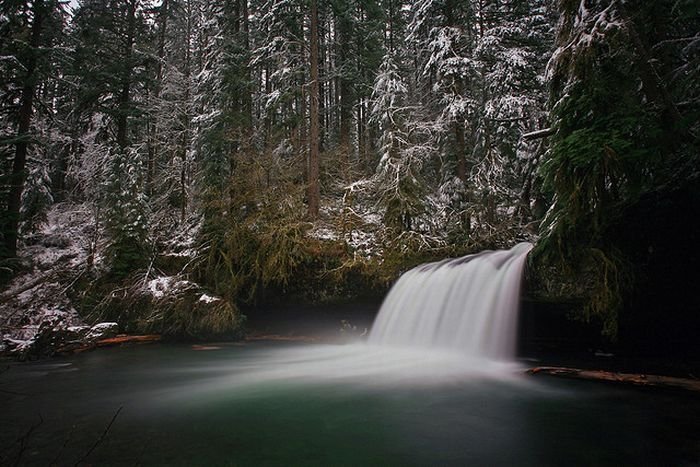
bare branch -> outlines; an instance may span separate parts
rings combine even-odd
[[[554,134],[555,130],[552,128],[546,128],[523,134],[522,137],[525,140],[533,140],[538,139],[545,138]]]

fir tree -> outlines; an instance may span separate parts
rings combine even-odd
[[[0,13],[0,57],[0,68],[3,72],[0,122],[0,150],[2,174],[0,181],[1,208],[0,217],[0,259],[16,257],[22,206],[22,196],[27,176],[28,161],[34,137],[32,127],[35,120],[35,108],[38,100],[37,91],[46,81],[55,46],[63,28],[63,10],[58,2],[51,0],[29,2],[4,2]]]

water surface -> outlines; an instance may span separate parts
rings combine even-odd
[[[184,345],[158,345],[110,349],[47,362],[9,365],[0,376],[0,465],[69,465],[79,461],[96,465],[324,465],[693,465],[700,462],[700,400],[687,394],[632,390],[613,386],[526,377],[517,365],[488,365],[436,352],[399,350],[359,345],[310,345],[261,342],[200,350]]]

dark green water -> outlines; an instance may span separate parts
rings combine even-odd
[[[700,399],[686,394],[630,390],[617,387],[520,376],[519,369],[512,366],[484,368],[477,362],[464,362],[451,356],[368,348],[361,346],[320,346],[259,343],[198,352],[187,346],[159,345],[111,349],[48,362],[10,365],[0,376],[0,465],[74,465],[77,461],[94,465],[293,465],[491,466],[496,465],[700,465]],[[119,410],[106,435],[105,429]]]

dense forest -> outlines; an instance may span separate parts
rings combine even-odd
[[[700,202],[700,18],[697,0],[84,0],[79,2],[4,0],[0,12],[0,274],[5,285],[0,304],[0,328],[7,337],[0,346],[26,351],[78,323],[117,322],[121,331],[196,337],[240,335],[244,320],[239,307],[280,300],[323,301],[383,293],[401,272],[423,261],[510,246],[521,240],[536,243],[527,274],[531,296],[570,303],[580,318],[594,321],[608,338],[616,339],[630,309],[650,305],[644,323],[676,319],[659,301],[674,296],[684,317],[699,304],[686,288],[698,276],[697,219]]]

